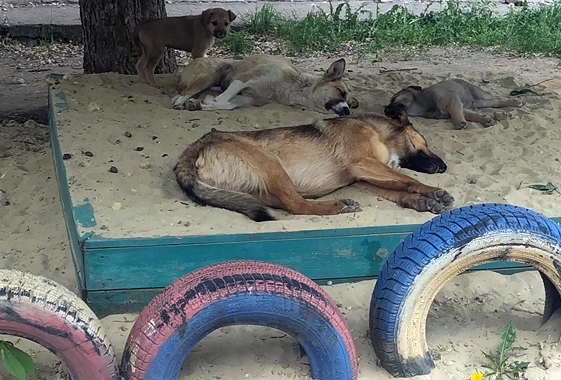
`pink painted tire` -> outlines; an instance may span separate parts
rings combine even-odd
[[[14,270],[0,269],[0,334],[14,335],[31,340],[48,349],[67,365],[73,380],[119,380],[113,349],[97,317],[81,299],[64,287],[46,278]]]
[[[177,380],[182,365],[187,355],[194,346],[207,335],[218,328],[231,325],[257,325],[268,326],[281,330],[294,337],[300,344],[310,359],[311,372],[314,379],[331,380],[356,380],[358,373],[358,361],[353,338],[344,317],[332,299],[316,284],[304,275],[283,266],[258,261],[233,261],[211,265],[194,271],[176,280],[155,297],[145,308],[136,321],[128,338],[123,355],[121,374],[125,380]]]

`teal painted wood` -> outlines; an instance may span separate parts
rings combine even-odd
[[[98,318],[103,318],[108,315],[135,312],[139,312],[163,289],[135,289],[133,290],[96,291],[88,292],[87,301],[89,306]]]
[[[285,265],[298,271],[315,280],[373,276],[378,274],[383,263],[393,249],[409,234],[407,233],[373,235],[361,234],[313,238],[261,240],[235,242],[231,241],[199,244],[173,245],[163,245],[155,247],[133,247],[86,250],[85,259],[88,290],[105,290],[165,287],[180,276],[203,266],[219,262],[238,259],[259,260]]]
[[[54,99],[50,86],[48,92],[49,116],[49,128],[52,152],[55,170],[63,211],[67,233],[69,237],[71,253],[76,273],[78,285],[81,293],[85,293],[86,289],[85,267],[80,238],[74,217],[73,206],[68,183],[65,167],[62,158],[62,154],[58,137],[58,132],[56,124],[54,102],[58,105],[62,102],[61,97]],[[64,108],[67,107],[64,100]]]
[[[82,204],[76,205],[73,207],[75,219],[80,226],[87,228],[95,227],[97,225],[94,213],[93,208],[89,201],[89,198],[85,198]]]
[[[299,239],[333,237],[339,237],[343,238],[348,236],[365,235],[381,235],[403,233],[408,234],[422,225],[418,224],[406,225],[377,226],[335,229],[309,230],[280,232],[245,234],[225,234],[178,236],[159,236],[148,238],[104,238],[102,234],[97,234],[93,236],[85,242],[85,249],[118,248],[175,245],[217,243],[227,243],[246,242],[267,241],[283,239]]]
[[[406,236],[419,225],[374,227],[251,234],[194,236],[120,239],[106,239],[94,236],[85,243],[85,263],[87,270],[87,282],[89,290],[156,288],[163,288],[180,276],[203,266],[223,261],[238,259],[264,260],[287,266],[299,271],[317,281],[372,277],[377,276],[385,259]],[[495,262],[477,268],[499,269],[523,268],[523,265],[505,262]]]

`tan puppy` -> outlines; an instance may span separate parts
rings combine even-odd
[[[193,58],[199,58],[204,56],[207,49],[213,46],[214,38],[224,38],[229,31],[231,23],[237,16],[231,11],[227,11],[221,8],[214,8],[203,11],[201,15],[177,17],[167,17],[149,21],[138,25],[133,33],[141,45],[142,53],[136,65],[137,71],[141,82],[149,84],[156,87],[156,82],[153,74],[155,68],[165,51],[165,47],[191,52]]]
[[[302,107],[322,112],[334,112],[340,115],[350,115],[350,108],[358,108],[358,100],[349,97],[349,91],[342,79],[346,64],[344,58],[333,62],[324,74],[308,73],[292,64],[290,60],[281,56],[265,55],[251,55],[239,60],[234,60],[215,58],[204,58],[193,60],[183,70],[179,86],[181,94],[173,98],[173,108],[178,109],[226,110],[248,105],[260,106],[273,103]],[[215,98],[208,95],[202,102],[191,98],[212,86],[220,86],[224,92]]]
[[[400,91],[393,96],[389,105],[384,110],[387,117],[400,117],[400,111],[404,110],[409,116],[417,116],[435,119],[446,119],[450,118],[457,129],[465,129],[467,125],[466,120],[480,123],[485,127],[495,125],[496,121],[489,116],[473,112],[467,109],[513,107],[519,107],[524,104],[517,99],[510,99],[502,97],[493,97],[478,87],[462,79],[454,79],[440,82],[425,89],[418,86],[410,86]]]
[[[199,204],[219,207],[242,213],[255,221],[274,220],[265,207],[280,208],[294,214],[328,215],[361,211],[359,203],[351,199],[311,201],[304,198],[317,198],[358,181],[365,183],[374,194],[392,201],[403,207],[440,214],[453,203],[453,199],[445,190],[425,185],[397,170],[398,166],[429,173],[440,173],[446,170],[446,164],[428,149],[426,140],[409,122],[404,112],[400,121],[374,115],[368,115],[362,118],[337,118],[317,121],[313,124],[246,132],[221,132],[214,129],[189,146],[184,152],[174,169],[179,185],[190,198]]]

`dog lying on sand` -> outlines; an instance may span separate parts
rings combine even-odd
[[[517,99],[510,99],[502,97],[493,97],[478,87],[462,79],[454,79],[440,82],[425,89],[419,86],[410,86],[400,91],[393,96],[389,105],[385,107],[384,111],[387,117],[400,117],[401,110],[405,111],[408,115],[434,119],[451,119],[456,129],[465,129],[468,121],[477,122],[486,128],[495,125],[496,121],[488,115],[483,115],[469,110],[469,109],[486,108],[519,107],[524,104]]]
[[[373,194],[395,202],[400,206],[423,212],[441,213],[452,205],[454,199],[446,190],[426,185],[397,170],[399,166],[421,172],[432,173],[443,173],[447,167],[440,157],[430,151],[423,136],[415,130],[402,110],[401,119],[395,120],[375,115],[368,115],[361,118],[342,117],[317,121],[313,124],[245,132],[222,132],[214,129],[189,146],[183,153],[174,169],[178,184],[191,199],[197,203],[240,212],[255,221],[274,220],[266,207],[280,208],[294,214],[311,215],[327,215],[360,212],[360,203],[350,199],[324,200],[310,200],[306,198],[317,198],[358,181],[368,184]]]
[[[324,74],[308,73],[292,64],[286,57],[268,55],[254,55],[235,60],[212,58],[195,59],[183,69],[179,85],[180,93],[173,100],[173,109],[206,110],[228,110],[248,105],[260,106],[272,103],[301,107],[321,112],[334,112],[340,115],[350,115],[350,108],[358,108],[358,100],[349,98],[349,91],[342,79],[345,69],[345,59],[340,59],[332,63]],[[202,101],[193,99],[194,96],[214,86],[218,86],[224,91],[216,97],[208,96]]]

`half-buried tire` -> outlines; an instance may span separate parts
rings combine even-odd
[[[248,261],[231,261],[208,266],[192,272],[175,281],[154,298],[141,313],[134,325],[126,343],[121,369],[123,377],[128,380],[176,380],[186,356],[195,345],[211,332],[221,327],[232,325],[258,325],[272,327],[286,332],[297,340],[310,358],[311,371],[313,379],[332,380],[355,380],[358,374],[357,359],[353,338],[344,317],[332,299],[316,284],[304,275],[285,267],[264,262]]]
[[[524,208],[501,204],[478,204],[452,210],[427,222],[404,240],[390,256],[382,269],[374,290],[370,308],[370,336],[376,353],[384,368],[394,376],[405,377],[429,374],[434,365],[427,344],[425,334],[426,319],[433,300],[446,282],[455,276],[477,265],[494,261],[513,261],[531,265],[539,270],[544,281],[546,292],[546,305],[544,313],[545,322],[561,304],[559,293],[561,289],[561,227],[545,216]]]
[[[81,299],[64,287],[46,278],[14,270],[0,269],[0,334],[12,335],[28,339],[37,343],[48,349],[66,364],[73,380],[119,380],[113,349],[97,317]]]

